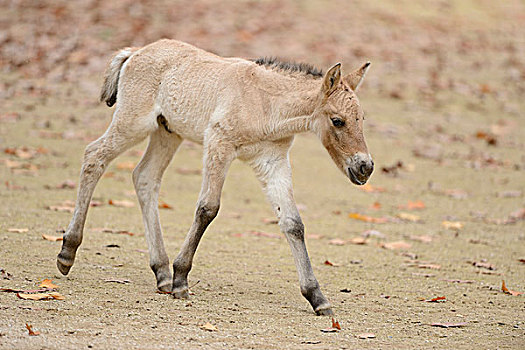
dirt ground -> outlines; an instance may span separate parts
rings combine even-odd
[[[525,348],[525,296],[502,292],[502,279],[510,291],[525,292],[525,117],[525,29],[525,7],[522,1],[318,1],[158,2],[120,1],[0,1],[0,289],[36,290],[43,279],[52,279],[64,300],[38,301],[20,299],[15,292],[0,292],[0,349],[159,349],[222,349],[485,348]],[[87,220],[84,240],[69,277],[60,276],[54,261],[62,243],[45,240],[42,235],[60,236],[70,220],[83,150],[88,143],[100,135],[110,122],[112,111],[97,101],[104,66],[111,52],[122,47],[143,45],[163,36],[183,40],[225,56],[257,57],[271,54],[326,67],[340,60],[348,71],[369,59],[373,63],[359,96],[366,113],[365,134],[377,167],[368,187],[355,187],[337,170],[315,135],[298,135],[292,151],[295,194],[306,229],[307,243],[315,273],[342,329],[336,332],[321,332],[331,326],[331,318],[316,316],[300,293],[292,256],[250,168],[239,161],[233,164],[226,182],[219,217],[210,225],[196,255],[189,281],[193,294],[190,300],[178,300],[155,292],[155,278],[149,267],[141,217],[130,176],[145,147],[145,142],[117,159],[98,185]],[[176,255],[192,220],[200,183],[201,147],[184,142],[166,173],[161,191],[163,235],[171,260]],[[29,336],[26,323],[41,335]]]

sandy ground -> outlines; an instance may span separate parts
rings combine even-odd
[[[408,2],[386,3],[380,8],[357,1],[356,6],[376,19],[360,29],[373,42],[380,39],[387,22],[421,30],[417,36],[391,39],[407,46],[361,47],[375,62],[359,96],[366,111],[365,133],[377,167],[367,191],[353,185],[339,173],[315,135],[298,135],[292,151],[295,195],[306,227],[307,243],[315,272],[342,328],[333,334],[320,331],[331,326],[331,318],[316,316],[300,293],[295,269],[287,243],[271,220],[271,211],[250,168],[239,161],[233,164],[225,185],[220,215],[210,226],[198,250],[189,281],[193,294],[190,300],[178,300],[156,293],[154,276],[149,267],[141,217],[131,181],[131,170],[145,147],[145,142],[117,159],[97,187],[94,198],[102,205],[90,209],[83,243],[69,277],[61,276],[54,263],[61,243],[44,240],[41,234],[59,236],[71,218],[65,201],[74,201],[83,148],[107,128],[112,111],[96,101],[104,62],[110,51],[135,42],[112,37],[103,44],[111,50],[93,49],[95,59],[85,64],[72,60],[60,73],[43,64],[18,66],[3,52],[0,169],[0,270],[0,288],[35,290],[44,278],[52,279],[65,300],[40,301],[22,300],[13,292],[0,292],[0,349],[157,348],[327,349],[380,348],[525,348],[525,295],[512,295],[502,292],[502,279],[511,291],[525,292],[525,234],[523,220],[525,180],[524,58],[523,29],[516,25],[525,12],[520,2],[494,8],[465,1],[433,2],[427,12],[420,3],[410,12]],[[313,17],[319,26],[325,16],[334,13],[314,1],[286,4],[298,16],[284,16],[276,2],[239,5],[238,30],[243,41],[227,39],[217,22],[205,27],[209,35],[183,27],[179,22],[181,38],[225,54],[246,56],[284,52],[286,56],[327,66],[335,57],[351,66],[362,62],[362,53],[342,50],[353,45],[333,33],[334,46],[340,38],[343,45],[326,56],[327,46],[318,47],[301,31]],[[167,250],[173,260],[191,223],[200,184],[201,147],[184,142],[166,173],[160,199],[170,207],[160,211]],[[28,29],[30,14],[48,13],[46,7],[25,12],[13,5],[2,16],[2,26],[19,17],[25,19],[2,47],[17,41],[16,34]],[[282,31],[257,32],[244,20],[256,11],[279,11],[273,19]],[[187,17],[211,18],[213,1],[185,7]],[[354,214],[384,219],[385,223],[364,222],[350,217]],[[458,15],[445,18],[438,10],[449,3]],[[162,34],[152,28],[136,40],[148,40]],[[130,200],[132,207],[109,206],[108,201]],[[66,5],[66,18],[73,19],[80,14]],[[451,40],[456,52],[440,40],[439,32]],[[444,27],[462,19],[468,24],[455,28]],[[93,47],[83,34],[80,49]],[[41,334],[29,337],[26,322]],[[433,323],[451,323],[462,327],[442,328]],[[433,54],[431,43],[444,50],[445,54]],[[352,16],[346,7],[333,16]],[[82,78],[72,78],[78,63]],[[201,329],[206,322],[216,328],[212,331]],[[278,45],[294,38],[294,46]],[[373,333],[373,338],[359,339],[364,333]],[[221,8],[217,16],[232,14]],[[446,228],[447,221],[462,227]],[[470,52],[462,54],[462,41]],[[433,73],[432,63],[443,69]],[[151,18],[151,28],[160,26]],[[439,296],[446,300],[427,302]]]

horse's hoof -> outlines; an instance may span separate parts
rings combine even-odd
[[[321,316],[333,316],[334,314],[334,313],[331,308],[332,307],[327,307],[323,308],[319,308],[315,310],[316,315]]]
[[[162,293],[171,293],[172,291],[172,285],[171,281],[167,281],[165,282],[160,282],[157,286],[158,291]]]
[[[59,255],[57,258],[57,267],[60,272],[64,275],[68,275],[69,272],[72,266],[72,264],[67,264]]]
[[[173,289],[172,294],[175,299],[188,299],[189,297],[189,292],[187,288],[186,289],[178,290],[174,290]]]

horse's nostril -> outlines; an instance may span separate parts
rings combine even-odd
[[[362,163],[359,170],[361,171],[359,172],[363,175],[365,175],[366,171],[366,164],[364,163]]]

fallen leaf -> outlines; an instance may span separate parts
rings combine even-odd
[[[496,269],[495,266],[487,262],[477,262],[473,261],[475,262],[468,262],[470,263],[474,266],[480,268],[482,268],[490,270],[494,270]]]
[[[382,187],[379,187],[373,186],[369,184],[365,184],[365,185],[359,187],[359,189],[363,190],[364,192],[371,193],[377,193],[386,192],[386,189]]]
[[[375,210],[379,210],[381,208],[381,204],[378,202],[374,202],[371,207],[371,208]]]
[[[468,280],[452,279],[445,279],[443,280],[451,283],[457,283],[461,284],[463,283],[468,284],[476,282],[472,280]]]
[[[359,245],[363,245],[367,243],[367,239],[363,237],[355,237],[348,240],[349,243]]]
[[[7,232],[21,233],[25,233],[29,231],[29,229],[25,228],[8,228]]]
[[[380,244],[381,247],[387,249],[392,250],[407,249],[411,248],[412,245],[409,243],[402,241],[396,241],[394,242],[384,243]]]
[[[324,265],[326,265],[336,267],[340,266],[340,264],[337,264],[332,262],[328,260],[325,260]]]
[[[443,221],[442,224],[443,227],[450,230],[459,230],[463,228],[463,224],[461,222],[453,221]]]
[[[419,236],[410,236],[410,239],[415,241],[419,241],[424,243],[428,243],[432,242],[433,239],[432,236],[426,235],[421,235]]]
[[[198,327],[204,330],[212,332],[213,331],[218,331],[217,327],[208,322],[206,322],[206,323]]]
[[[375,334],[371,333],[361,333],[363,334],[358,334],[356,337],[360,339],[372,339],[376,337]]]
[[[366,222],[377,223],[385,223],[389,220],[386,218],[377,218],[357,213],[349,213],[348,216],[349,218]]]
[[[413,276],[425,277],[426,278],[435,277],[435,274],[431,274],[419,273],[412,273]]]
[[[506,294],[512,295],[514,296],[518,296],[525,293],[522,292],[519,292],[510,290],[506,287],[505,282],[506,281],[502,280],[502,291]]]
[[[71,180],[65,180],[65,181],[55,186],[45,185],[43,186],[47,189],[73,189],[76,187],[76,183]]]
[[[126,279],[126,280],[113,279],[110,279],[103,281],[107,283],[112,283],[127,284],[131,283],[131,281]]]
[[[437,297],[430,299],[423,300],[426,302],[433,302],[446,301],[446,297],[444,296],[440,296],[442,297]]]
[[[41,334],[39,331],[33,331],[32,326],[27,323],[25,325],[28,331],[29,336],[37,336]]]
[[[58,289],[59,287],[59,286],[52,283],[52,280],[48,279],[44,279],[40,284],[38,287],[42,288],[51,289]]]
[[[21,299],[38,301],[39,300],[64,300],[65,298],[64,296],[57,292],[51,292],[47,293],[17,293],[17,296]]]
[[[174,208],[170,205],[162,201],[159,201],[158,207],[160,208],[158,209],[170,209],[170,210]]]
[[[44,234],[42,234],[42,238],[46,240],[55,242],[58,241],[62,241],[63,239],[63,237],[61,236],[55,236]]]
[[[332,317],[332,328],[337,328],[335,329],[341,330],[341,326],[340,326],[339,322]]]
[[[409,200],[407,204],[398,206],[398,208],[402,209],[413,210],[420,210],[426,208],[426,207],[423,201],[419,200],[415,201],[411,201]]]
[[[433,264],[420,264],[419,263],[418,268],[427,269],[437,269],[435,270],[441,269],[441,265]]]
[[[397,216],[398,218],[404,221],[411,222],[420,222],[420,217],[416,215],[404,212],[401,212],[397,214]]]
[[[414,260],[418,259],[418,255],[416,253],[408,252],[402,252],[401,255],[407,257],[412,260]]]
[[[362,236],[366,238],[371,237],[381,238],[385,238],[385,235],[382,233],[376,230],[368,230],[361,233],[361,237]]]
[[[112,206],[119,207],[130,208],[135,206],[136,205],[132,202],[127,200],[111,200],[111,198],[108,202],[109,205],[114,205]]]
[[[326,333],[333,333],[338,332],[338,329],[334,328],[324,328],[326,329],[322,329],[319,331]]]
[[[456,328],[465,326],[469,323],[467,322],[462,322],[458,323],[432,323],[431,326],[445,328]]]
[[[346,244],[346,242],[347,241],[343,240],[336,238],[337,239],[333,239],[328,242],[328,244],[332,245],[341,246]]]

